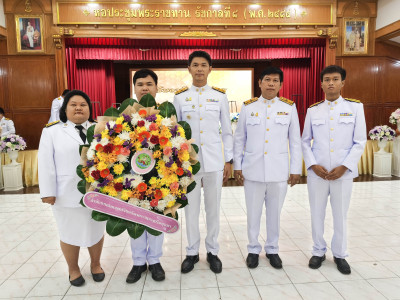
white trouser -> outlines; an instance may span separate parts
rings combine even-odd
[[[135,239],[131,238],[131,242],[132,258],[135,266],[140,266],[146,264],[146,260],[149,265],[155,264],[160,262],[159,258],[162,256],[162,247],[164,238],[164,234],[157,236],[152,235],[145,231],[139,238]]]
[[[287,182],[260,182],[245,180],[244,185],[246,203],[247,213],[247,230],[249,243],[247,247],[249,253],[259,254],[262,249],[261,245],[258,241],[263,204],[265,203],[266,211],[266,217],[267,239],[264,247],[266,254],[277,254],[279,250],[278,241],[279,241],[280,225],[280,215],[286,194],[287,190]]]
[[[185,208],[185,212],[186,226],[188,245],[186,248],[187,255],[197,255],[199,252],[200,239],[199,222],[201,195],[201,186],[203,183],[204,197],[204,203],[206,215],[207,233],[205,241],[206,250],[217,256],[219,249],[218,239],[220,219],[220,204],[223,176],[223,170],[215,172],[200,172],[195,175],[196,187],[188,195],[188,204]]]
[[[347,216],[352,190],[353,179],[336,180],[330,181],[319,178],[307,178],[307,184],[309,197],[312,225],[313,248],[312,255],[321,257],[327,252],[327,245],[323,237],[324,231],[324,223],[328,196],[330,196],[330,200],[333,217],[334,233],[332,238],[331,247],[334,257],[340,258],[344,258],[348,256],[347,251]]]

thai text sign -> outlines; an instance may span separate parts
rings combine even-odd
[[[97,211],[122,219],[144,225],[158,231],[169,233],[175,233],[179,228],[179,224],[175,219],[159,214],[153,212],[146,209],[135,206],[123,201],[110,196],[95,192],[89,192],[84,195],[83,201],[86,206],[91,209]]]
[[[57,24],[127,24],[150,25],[288,25],[292,24],[315,25],[334,25],[334,0],[330,3],[316,4],[273,4],[223,3],[214,4],[210,3],[158,3],[100,2],[71,2],[64,0],[57,0]]]

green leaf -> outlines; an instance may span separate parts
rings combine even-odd
[[[162,234],[162,232],[158,231],[148,227],[145,227],[145,230],[150,234],[154,236],[158,236]]]
[[[97,125],[92,125],[87,131],[87,140],[89,145],[88,146],[92,143],[94,134],[95,126]]]
[[[86,192],[86,181],[85,179],[81,179],[83,180],[79,181],[77,187],[79,191],[83,194],[87,193]]]
[[[171,213],[170,213],[164,216],[170,217],[174,219],[178,220],[179,218],[178,212],[175,212],[175,217],[173,217]]]
[[[109,217],[109,218],[106,225],[106,229],[107,233],[111,236],[117,236],[126,230],[127,226],[127,221],[110,216]]]
[[[198,173],[200,169],[200,164],[199,160],[196,164],[192,165],[192,174],[194,175]]]
[[[143,225],[131,222],[130,221],[128,227],[127,225],[127,230],[130,237],[134,239],[136,239],[141,236],[144,232],[145,230],[145,226],[143,226]]]
[[[153,96],[149,93],[145,95],[144,95],[138,103],[145,107],[156,107],[156,102]]]
[[[185,121],[179,121],[178,124],[179,124],[183,127],[185,134],[185,136],[187,140],[191,139],[191,129],[189,124]]]
[[[85,177],[82,171],[83,166],[82,165],[78,165],[76,169],[76,172],[78,176],[82,179],[85,179]]]
[[[188,200],[177,199],[177,201],[176,202],[180,204],[181,204],[180,208],[184,208],[188,203]]]
[[[176,111],[174,105],[170,102],[169,101],[165,101],[160,105],[158,109],[160,110],[160,115],[164,117],[165,118],[169,118],[173,115],[177,116]]]
[[[108,108],[104,114],[104,116],[114,117],[118,117],[119,116],[119,112],[116,108],[112,107],[110,108]]]
[[[109,220],[109,218],[110,216],[100,212],[96,211],[92,211],[92,219],[94,219],[96,221],[105,221]]]
[[[195,144],[191,144],[197,154],[199,151],[199,147]]]
[[[187,193],[186,191],[187,194],[191,192],[195,187],[196,186],[196,182],[194,180],[187,188]]]
[[[80,203],[83,207],[87,207],[86,206],[83,201],[83,197],[84,198],[83,196],[80,201]]]
[[[137,100],[130,98],[128,98],[123,101],[118,109],[118,110],[120,114],[129,106],[133,106],[134,103],[138,101]]]

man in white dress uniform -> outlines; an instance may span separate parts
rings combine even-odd
[[[48,123],[50,123],[61,120],[60,119],[60,109],[62,106],[64,100],[64,96],[71,90],[65,89],[62,94],[62,95],[54,99],[53,98],[51,109],[51,115]]]
[[[262,249],[261,245],[258,241],[263,204],[265,203],[266,215],[267,239],[264,248],[271,265],[278,269],[282,268],[282,262],[278,254],[279,250],[278,244],[280,228],[280,215],[286,194],[288,182],[292,186],[299,183],[302,165],[300,127],[296,107],[293,101],[277,96],[283,84],[283,73],[281,69],[276,67],[269,67],[262,72],[258,81],[262,96],[243,102],[234,139],[234,174],[237,181],[244,184],[247,211],[248,253],[246,263],[249,268],[256,268],[259,263],[259,254]],[[289,165],[289,158],[288,147],[290,151],[290,168]]]
[[[9,119],[4,117],[5,112],[4,112],[3,108],[0,107],[0,133],[1,137],[7,136],[7,135],[11,134],[15,134],[15,127],[13,121]]]
[[[187,273],[191,271],[199,260],[199,249],[200,243],[199,220],[201,196],[201,185],[204,189],[204,204],[206,213],[207,235],[205,239],[205,244],[207,252],[207,260],[213,272],[218,273],[222,272],[222,264],[217,255],[219,250],[218,238],[220,218],[220,203],[222,182],[228,179],[231,173],[231,167],[233,155],[233,143],[228,100],[224,90],[216,87],[210,87],[207,83],[207,78],[212,69],[212,63],[210,55],[203,51],[195,51],[189,55],[188,68],[193,80],[190,88],[185,87],[177,91],[174,99],[174,103],[179,121],[186,121],[191,126],[192,136],[199,148],[198,159],[201,165],[201,169],[195,176],[196,186],[194,190],[188,194],[188,204],[185,208],[185,215],[188,245],[186,249],[187,255],[181,266],[181,273]],[[222,141],[219,129],[221,123]],[[221,151],[223,142],[224,153]]]
[[[131,243],[132,257],[134,264],[126,279],[126,283],[135,283],[141,278],[141,274],[147,270],[147,262],[149,265],[149,270],[152,274],[152,278],[156,281],[161,281],[165,279],[165,273],[160,263],[160,258],[162,255],[162,248],[164,237],[163,233],[157,236],[153,235],[144,230],[144,233],[137,239],[130,238]],[[134,89],[135,94],[138,101],[145,95],[149,93],[155,98],[157,91],[158,76],[151,70],[147,69],[142,69],[135,72],[133,79]]]
[[[351,268],[345,259],[347,255],[347,216],[352,190],[353,178],[358,176],[358,162],[364,150],[366,142],[366,126],[363,105],[358,100],[342,98],[340,92],[345,83],[346,71],[341,67],[332,65],[324,69],[321,73],[321,86],[325,93],[325,99],[310,106],[307,111],[302,138],[302,146],[305,164],[308,171],[307,182],[312,222],[312,235],[314,244],[311,258],[308,266],[313,269],[319,268],[324,260],[327,246],[323,236],[326,207],[329,195],[333,214],[334,232],[331,244],[331,248],[338,270],[344,274],[351,274]]]

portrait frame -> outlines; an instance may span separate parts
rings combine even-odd
[[[15,18],[16,25],[17,49],[17,53],[43,53],[44,51],[43,18],[41,15],[16,15]]]
[[[343,18],[343,55],[366,55],[368,52],[368,38],[369,40],[368,28],[369,18]]]

